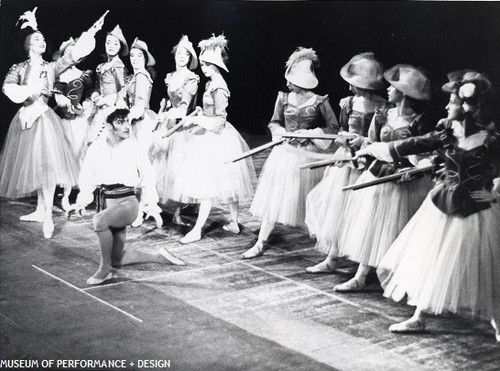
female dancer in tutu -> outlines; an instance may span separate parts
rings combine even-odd
[[[53,199],[56,186],[71,187],[77,184],[78,165],[60,119],[47,104],[57,76],[93,50],[95,46],[95,33],[102,28],[104,18],[99,19],[90,29],[81,35],[71,52],[54,62],[49,63],[43,60],[42,56],[46,49],[46,44],[43,34],[39,31],[35,16],[36,8],[32,12],[28,11],[20,18],[26,21],[24,27],[29,26],[34,30],[25,38],[24,47],[30,59],[21,63],[13,65],[6,76],[2,90],[12,101],[23,105],[14,117],[9,127],[0,162],[0,196],[14,198],[28,196],[37,191],[38,201],[36,212],[19,217],[23,221],[43,222],[43,233],[46,238],[52,238],[54,227],[52,216]]]
[[[325,273],[334,272],[338,255],[338,249],[336,238],[340,231],[343,214],[350,191],[344,193],[341,188],[355,182],[363,170],[356,168],[352,163],[341,162],[326,168],[323,178],[319,184],[309,192],[306,201],[306,223],[312,236],[317,238],[316,248],[320,251],[328,254],[325,260],[314,266],[306,268],[306,273]],[[369,127],[376,109],[383,110],[387,104],[386,100],[377,95],[376,91],[384,88],[383,67],[376,59],[373,53],[363,53],[353,57],[347,64],[342,67],[340,74],[345,81],[349,83],[349,89],[355,95],[344,98],[340,102],[341,112],[339,121],[341,129],[348,134],[357,136],[349,141],[342,137],[337,138],[335,142],[341,146],[336,152],[339,157],[350,155],[353,149],[358,149],[367,139]]]
[[[73,151],[75,158],[80,166],[82,159],[82,155],[87,131],[89,127],[93,105],[91,101],[86,99],[89,95],[93,86],[91,70],[82,71],[74,65],[60,74],[55,82],[54,87],[57,92],[54,96],[57,106],[54,110],[61,118],[62,124],[65,129]],[[75,45],[75,40],[72,38],[62,43],[58,51],[53,54],[52,58],[55,62],[64,55],[70,54]],[[65,187],[61,204],[65,211],[69,206],[69,196],[71,191],[71,187]]]
[[[159,121],[164,121],[163,130],[159,130],[155,143],[160,151],[156,156],[154,165],[157,176],[157,186],[160,202],[165,203],[172,198],[172,186],[183,162],[186,152],[186,148],[190,135],[186,128],[181,128],[169,137],[162,140],[161,136],[165,131],[173,128],[177,121],[193,111],[196,104],[196,98],[199,82],[199,76],[193,72],[198,67],[198,58],[191,42],[185,34],[173,49],[176,68],[174,72],[168,73],[165,79],[168,97],[171,108],[164,114],[159,116]],[[181,208],[179,204],[174,211],[173,223],[180,225],[186,225],[181,218]]]
[[[276,223],[292,226],[304,225],[307,193],[320,181],[323,169],[307,170],[301,170],[299,166],[306,163],[327,158],[331,141],[319,139],[311,140],[293,140],[274,147],[265,163],[250,210],[253,215],[262,219],[258,239],[254,246],[243,254],[244,259],[250,259],[263,255],[268,248],[266,242]],[[269,125],[273,137],[277,137],[286,132],[338,133],[339,128],[337,119],[328,101],[328,96],[319,96],[312,91],[318,83],[314,70],[320,63],[314,50],[309,48],[298,48],[289,58],[286,64],[285,76],[290,93],[279,92],[277,99],[273,116]]]
[[[200,42],[199,46],[201,50],[199,58],[202,71],[205,76],[209,78],[203,97],[203,110],[201,115],[185,118],[185,127],[191,127],[190,131],[192,135],[186,149],[185,159],[173,184],[172,197],[174,201],[185,203],[200,203],[198,218],[193,229],[180,240],[181,243],[189,243],[201,239],[202,228],[208,217],[214,202],[229,204],[231,222],[222,228],[233,233],[239,233],[238,216],[238,209],[239,201],[251,197],[253,193],[252,181],[255,176],[253,161],[249,158],[238,162],[226,164],[225,162],[249,150],[248,145],[232,125],[226,120],[228,101],[230,94],[226,83],[221,74],[220,69],[228,72],[225,61],[226,57],[227,40],[222,34]]]
[[[380,263],[377,272],[383,287],[385,296],[397,301],[407,297],[408,304],[416,307],[414,315],[408,320],[391,326],[389,331],[398,332],[424,331],[424,312],[435,314],[449,312],[491,320],[496,332],[496,340],[500,342],[500,299],[498,288],[500,284],[500,205],[500,187],[493,188],[493,179],[499,176],[500,151],[499,134],[492,122],[493,92],[489,80],[482,74],[471,72],[450,73],[450,82],[442,88],[451,93],[448,107],[448,118],[440,121],[435,131],[425,136],[387,143],[379,143],[360,151],[359,155],[369,154],[385,160],[398,161],[402,156],[436,149],[444,161],[444,171],[420,208],[402,231]],[[464,112],[464,117],[456,117],[461,108]]]
[[[120,58],[128,55],[128,45],[119,24],[112,31],[107,34],[105,41],[105,54],[106,62],[99,64],[96,69],[96,91],[92,94],[91,98],[94,104],[94,112],[91,125],[87,134],[85,153],[89,144],[93,142],[105,128],[105,121],[107,116],[116,108],[115,104],[118,98],[118,94],[125,85],[125,80],[127,75],[127,71],[123,62]]]
[[[130,48],[130,61],[133,68],[133,74],[127,77],[125,86],[118,94],[117,106],[125,106],[130,105],[130,112],[129,117],[132,123],[131,138],[136,140],[151,160],[151,151],[153,143],[153,131],[156,125],[156,115],[149,107],[150,98],[152,89],[153,80],[156,74],[153,67],[156,63],[155,59],[149,51],[146,43],[136,38]],[[141,225],[143,221],[143,212],[154,217],[159,228],[162,226],[162,219],[160,215],[161,210],[157,205],[149,204],[147,211],[144,207],[144,203],[141,202],[137,218],[132,225],[135,227]]]
[[[339,255],[359,263],[355,278],[334,287],[334,291],[360,291],[364,289],[366,276],[372,267],[377,267],[382,257],[405,225],[421,204],[427,193],[432,187],[430,176],[426,175],[407,182],[388,182],[352,192],[346,204],[345,223],[338,238]],[[384,73],[385,79],[391,84],[388,90],[388,101],[397,106],[383,111],[376,111],[369,130],[369,138],[374,142],[400,139],[421,134],[429,125],[425,123],[426,116],[423,115],[424,108],[431,97],[431,82],[419,69],[409,65],[396,65]],[[413,166],[407,158],[403,158],[400,162],[391,163],[375,160],[364,173],[358,178],[357,183],[361,183],[394,173],[399,169]]]

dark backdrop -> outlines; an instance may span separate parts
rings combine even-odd
[[[165,95],[164,76],[175,68],[171,50],[182,34],[187,34],[195,45],[203,38],[224,32],[229,41],[229,73],[225,77],[232,94],[229,106],[229,120],[242,132],[265,133],[266,124],[271,116],[277,91],[285,88],[284,63],[297,46],[313,47],[321,59],[321,69],[317,72],[320,83],[316,91],[321,94],[329,94],[334,110],[338,113],[338,100],[348,94],[348,86],[339,75],[339,70],[354,54],[372,50],[387,67],[400,63],[407,63],[423,67],[432,73],[434,82],[439,86],[446,81],[446,72],[463,68],[471,68],[488,73],[497,88],[500,82],[500,2],[423,2],[259,1],[87,0],[1,0],[0,75],[5,75],[11,65],[26,59],[15,23],[23,12],[38,6],[37,17],[40,28],[52,48],[44,57],[49,60],[52,51],[70,36],[77,36],[94,22],[106,9],[110,10],[102,31],[98,34],[96,50],[80,67],[93,69],[101,62],[105,33],[120,24],[129,43],[137,36],[146,42],[156,59],[158,76],[155,82],[151,108],[157,110],[161,97]],[[2,94],[0,98],[0,141],[4,138],[12,117],[18,107]],[[444,115],[445,95],[437,93],[433,110],[437,116]],[[202,77],[202,90],[205,81]]]

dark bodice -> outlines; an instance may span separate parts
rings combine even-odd
[[[369,128],[372,120],[375,114],[375,111],[367,113],[358,111],[353,109],[353,104],[354,96],[343,98],[340,102],[341,112],[340,110],[339,122],[340,128],[345,131],[352,134],[358,134],[367,137]],[[385,108],[388,103],[380,98],[380,105],[379,110]]]
[[[81,104],[92,88],[92,70],[82,71],[81,76],[71,81],[67,82],[56,81],[54,88],[62,92],[64,96],[70,99],[72,107],[56,107],[55,111],[63,118],[68,119],[73,119],[82,112],[82,108]]]
[[[490,207],[490,202],[477,202],[470,196],[470,192],[484,189],[491,190],[494,178],[499,174],[498,164],[500,160],[499,134],[494,131],[493,127],[488,130],[483,130],[464,138],[456,138],[454,127],[461,124],[450,120],[441,120],[435,131],[425,136],[417,137],[395,142],[390,144],[391,155],[398,158],[407,154],[425,152],[436,149],[444,163],[444,169],[438,178],[437,185],[431,192],[433,203],[444,213],[452,215],[456,214],[467,216],[479,211]]]
[[[376,110],[371,123],[368,136],[372,142],[390,142],[424,134],[422,128],[430,126],[425,122],[429,119],[423,114],[415,114],[407,116],[398,116],[396,107],[387,109]],[[380,177],[394,174],[398,168],[414,167],[407,158],[402,157],[392,163],[376,160],[370,165],[369,171],[375,176]]]

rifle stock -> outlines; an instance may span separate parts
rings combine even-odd
[[[436,167],[434,165],[430,165],[421,168],[417,168],[402,172],[393,174],[369,181],[363,183],[350,185],[342,188],[343,191],[352,190],[358,190],[364,188],[373,186],[397,180],[408,174],[411,175],[431,171]]]
[[[167,138],[174,134],[177,131],[182,127],[184,126],[184,119],[180,119],[182,120],[169,130],[167,132],[162,138]],[[198,106],[195,110],[185,117],[189,117],[196,116],[201,110],[201,108],[199,107]]]
[[[356,137],[355,135],[349,134],[326,134],[304,133],[288,132],[281,135],[283,138],[294,139],[315,139],[330,140],[334,140],[340,137],[343,137],[347,139],[351,139]]]

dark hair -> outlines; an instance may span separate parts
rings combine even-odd
[[[179,45],[175,45],[177,46],[174,46],[171,52],[174,56],[174,58],[177,51]],[[188,51],[189,57],[187,65],[189,66],[193,58],[193,55],[189,52]]]
[[[36,33],[38,33],[42,35],[43,37],[43,35],[40,31],[36,30],[31,32],[25,37],[24,42],[24,49],[27,54],[29,54],[31,43],[31,37]]]
[[[116,109],[107,116],[106,121],[108,123],[112,125],[114,129],[114,125],[113,123],[118,117],[118,119],[122,119],[127,117],[130,111],[128,109],[124,108],[123,109],[119,108],[117,109]]]

